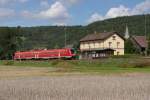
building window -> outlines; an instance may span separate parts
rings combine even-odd
[[[113,40],[116,40],[116,36],[113,36]]]
[[[109,42],[109,49],[111,47],[112,43],[113,42]]]
[[[117,48],[119,48],[120,44],[120,42],[117,42]]]

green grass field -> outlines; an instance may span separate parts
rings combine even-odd
[[[18,73],[22,71],[31,71],[31,73],[36,70],[36,71],[42,72],[42,73],[42,75],[54,73],[60,74],[61,73],[86,73],[103,74],[120,73],[129,73],[138,72],[149,73],[150,71],[150,59],[138,58],[128,58],[124,57],[126,58],[110,58],[95,60],[56,60],[38,61],[1,61],[0,64],[0,69],[6,71],[8,70],[13,72],[17,70],[18,72]],[[43,72],[41,71],[45,71]],[[38,73],[37,74],[38,76]]]

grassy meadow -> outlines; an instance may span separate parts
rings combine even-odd
[[[150,59],[144,58],[139,57],[141,58],[134,57],[136,58],[123,57],[118,58],[108,58],[96,60],[54,60],[36,61],[1,61],[0,64],[1,73],[8,73],[9,74],[15,72],[18,74],[23,74],[23,73],[28,75],[30,76],[29,72],[32,75],[35,71],[35,75],[43,76],[46,75],[57,75],[69,73],[70,74],[78,73],[85,74],[104,74],[123,73],[132,73],[136,72],[143,73],[150,73]],[[3,76],[5,76],[4,74]],[[20,75],[16,75],[18,76]],[[0,75],[1,77],[1,74]]]

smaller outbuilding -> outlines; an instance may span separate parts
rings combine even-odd
[[[141,54],[146,55],[147,54],[148,42],[146,36],[132,36],[131,38],[132,42],[137,49]]]

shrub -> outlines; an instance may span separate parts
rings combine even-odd
[[[51,62],[51,65],[54,66],[59,65],[57,64],[61,61],[57,60],[55,60]]]
[[[127,54],[118,56],[117,55],[115,56],[116,55],[110,57],[115,58],[140,58],[142,56],[140,55],[130,54]]]
[[[150,61],[140,61],[142,62],[137,62],[134,64],[134,68],[139,68],[150,67]]]
[[[4,65],[13,65],[14,63],[14,61],[4,61]]]
[[[138,61],[136,61],[125,63],[122,64],[121,67],[126,68],[141,68],[150,67],[150,61],[145,61],[147,60],[143,61],[144,60],[140,61],[136,60]]]

